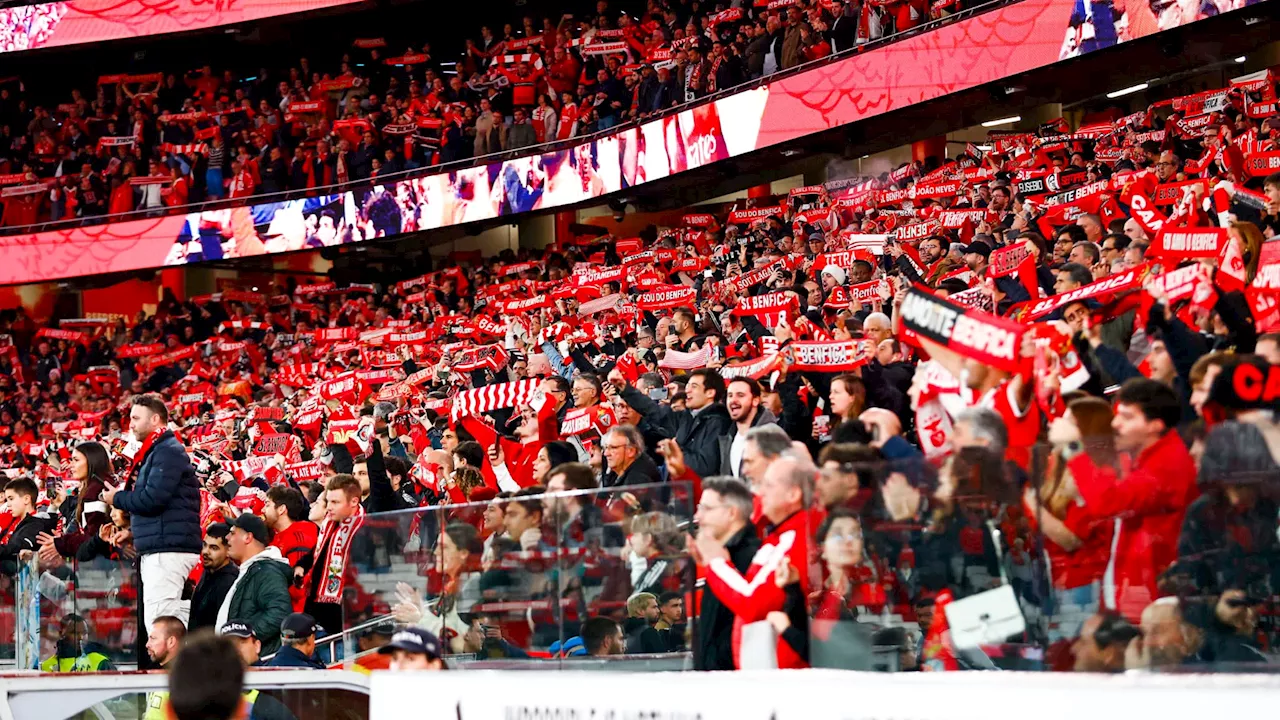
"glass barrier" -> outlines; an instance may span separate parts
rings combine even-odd
[[[168,677],[162,673],[113,672],[58,675],[10,673],[2,676],[5,692],[0,695],[0,718],[41,718],[45,720],[149,720],[167,715],[161,708],[168,693]],[[363,720],[369,717],[369,677],[359,673],[302,669],[273,669],[246,671],[242,693],[251,710],[243,717],[288,719]]]
[[[862,445],[825,447],[808,511],[779,510],[761,489],[748,519],[734,526],[723,496],[685,482],[518,497],[370,515],[353,539],[345,580],[341,629],[320,643],[322,660],[362,671],[385,668],[390,658],[376,653],[399,628],[423,626],[441,637],[451,668],[667,670],[797,665],[875,671],[1002,669],[1040,671],[1270,672],[1279,666],[1280,470],[1266,438],[1280,433],[1269,420],[1258,425],[1228,423],[1194,436],[1190,454],[1182,454],[1182,439],[1167,436],[1132,464],[1107,440],[1079,448],[1039,446],[1011,461],[985,448],[968,448],[937,464],[906,453],[888,461]],[[99,558],[38,570],[39,659],[45,667],[99,669],[137,662],[136,578],[128,563]],[[5,610],[3,659],[16,658],[16,640],[31,579],[0,579]],[[716,538],[741,578],[706,564],[700,575],[689,533]],[[785,544],[791,559],[783,566],[765,547]],[[1177,462],[1152,472],[1150,457],[1164,453]],[[753,564],[770,563],[769,574],[758,577]]]
[[[245,693],[246,700],[252,699],[253,717],[286,719],[293,718],[320,718],[324,720],[363,720],[369,717],[369,696],[347,690],[308,687],[250,690]],[[166,691],[129,691],[96,703],[92,707],[66,717],[66,720],[145,720],[156,717]]]
[[[15,597],[15,633],[5,637],[17,637],[22,621],[32,622],[33,615],[38,629],[38,669],[45,671],[76,672],[103,671],[137,666],[138,661],[139,644],[137,613],[139,577],[131,559],[88,557],[84,559],[50,565],[34,563],[31,584],[35,599],[29,593]],[[15,588],[22,588],[22,577],[15,582]]]
[[[1276,579],[1280,564],[1280,470],[1260,437],[1244,458],[1236,427],[1222,427],[1216,455],[1201,456],[1204,442],[1193,444],[1193,458],[1159,475],[1121,460],[1111,440],[1087,444],[1080,454],[1039,445],[1024,465],[1003,460],[985,449],[969,448],[935,467],[917,460],[843,465],[828,462],[819,472],[816,507],[808,521],[812,539],[808,615],[808,656],[812,666],[879,671],[988,669],[1099,672],[1138,670],[1170,672],[1274,672],[1279,666]]]
[[[692,488],[687,482],[540,495],[369,516],[354,541],[345,591],[344,628],[351,636],[343,652],[356,652],[356,663],[376,668],[387,659],[374,653],[398,627],[423,626],[441,638],[452,667],[562,666],[589,655],[624,655],[646,669],[682,669],[686,664],[691,628],[684,615],[685,602],[694,589],[695,566],[685,545],[685,534],[693,517]],[[655,597],[629,613],[627,600],[642,591]]]

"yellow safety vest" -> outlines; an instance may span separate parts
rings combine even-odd
[[[99,670],[103,662],[108,661],[108,657],[100,653],[92,652],[73,658],[50,657],[41,663],[40,669],[45,672],[95,672]]]
[[[142,720],[168,720],[167,706],[169,693],[166,691],[155,691],[147,694],[147,707],[146,711],[142,717]]]
[[[147,703],[147,709],[141,720],[169,720],[170,716],[167,709],[169,693],[165,691],[148,692]],[[251,717],[253,707],[259,694],[259,690],[250,690],[242,694],[248,706],[248,711],[245,716]]]

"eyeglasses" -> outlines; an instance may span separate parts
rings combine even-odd
[[[713,505],[705,503],[699,503],[696,507],[697,510],[704,511],[711,511],[725,507],[723,504]]]
[[[605,450],[621,450],[625,449],[629,447],[629,445],[625,443],[621,444],[610,444],[605,446]]]

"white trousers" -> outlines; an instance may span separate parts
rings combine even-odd
[[[145,633],[149,632],[156,618],[166,616],[178,617],[184,625],[188,624],[190,612],[190,601],[181,599],[186,578],[200,561],[198,553],[153,553],[141,557],[140,572],[143,591]]]

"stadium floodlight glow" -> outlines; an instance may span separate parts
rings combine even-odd
[[[1113,99],[1145,90],[1150,86],[1145,82],[1136,85],[1107,93],[1107,97]]]
[[[1238,64],[1240,64],[1245,63],[1247,59],[1246,56],[1239,56],[1233,59]]]
[[[1016,123],[1022,120],[1020,116],[1012,116],[1010,117],[988,121],[981,123],[981,126],[985,128],[989,128],[1003,125]]]

